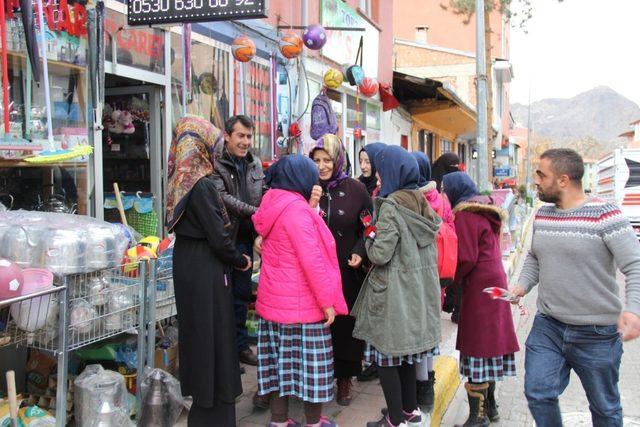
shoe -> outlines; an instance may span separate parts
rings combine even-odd
[[[349,406],[352,400],[352,393],[351,395],[352,387],[351,378],[350,377],[346,378],[339,378],[337,381],[337,401],[338,405],[343,406]]]
[[[321,416],[320,418],[319,425],[321,427],[338,427],[338,424],[334,421],[331,420],[325,416]],[[313,425],[311,424],[306,424],[307,427]]]
[[[418,404],[423,411],[427,413],[431,413],[433,409],[434,405],[434,396],[435,372],[431,371],[429,374],[429,379],[425,381],[417,381],[417,400]]]
[[[358,381],[363,382],[371,381],[377,379],[378,375],[377,368],[375,364],[371,364],[360,373],[357,377]]]
[[[243,375],[244,375],[246,371],[245,372],[245,368],[241,365],[239,366],[240,374]]]
[[[288,419],[287,422],[286,427],[302,427],[301,424],[291,419]],[[268,427],[274,427],[278,425],[279,423],[270,422],[267,426]]]
[[[405,422],[407,426],[412,427],[426,427],[430,426],[431,420],[430,414],[424,413],[418,408],[413,412],[409,414],[403,411],[405,416]],[[388,409],[386,408],[381,409],[381,413],[384,417],[388,417]]]
[[[264,410],[269,409],[270,405],[270,396],[269,394],[263,395],[259,395],[257,391],[254,395],[252,400],[254,407]]]
[[[250,348],[247,348],[247,349],[240,352],[239,355],[239,359],[241,363],[245,363],[245,364],[253,366],[257,366],[258,360],[257,362],[257,357]]]
[[[490,421],[486,413],[485,408],[487,397],[489,384],[487,382],[478,384],[466,383],[464,388],[467,390],[469,406],[469,415],[467,420],[461,427],[487,427],[490,425]]]
[[[459,320],[460,314],[458,310],[454,310],[452,313],[451,317],[451,321],[456,324],[460,323],[459,322]]]
[[[392,424],[390,420],[388,419],[387,415],[383,415],[383,416],[380,420],[376,421],[368,422],[366,427],[408,427],[408,425],[405,421],[396,426]]]
[[[496,385],[495,381],[491,381],[487,390],[486,411],[490,421],[492,422],[496,422],[500,420],[500,416],[498,410],[498,406],[495,397],[495,391]]]

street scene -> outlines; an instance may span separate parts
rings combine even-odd
[[[640,107],[635,30],[640,10],[637,0],[247,0],[0,0],[0,427],[150,427],[485,427],[640,426]]]

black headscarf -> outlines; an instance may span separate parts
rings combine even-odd
[[[377,154],[375,160],[382,183],[379,195],[381,197],[386,197],[396,191],[405,189],[410,190],[418,189],[418,184],[420,177],[418,163],[404,148],[394,145],[392,146],[387,146]]]
[[[374,191],[377,186],[377,178],[376,176],[377,170],[374,163],[374,158],[382,149],[386,147],[386,144],[380,142],[376,142],[366,145],[362,150],[361,148],[360,153],[364,151],[368,156],[371,167],[371,174],[368,178],[362,175],[358,178],[367,188],[369,195],[371,195]]]
[[[448,174],[443,177],[444,191],[453,207],[479,194],[476,185],[469,175],[463,172],[454,172],[449,174]]]
[[[428,156],[422,152],[418,151],[411,152],[411,153],[418,163],[420,175],[420,179],[418,183],[419,187],[423,187],[427,185],[431,179],[431,167],[430,160]]]
[[[301,155],[289,155],[280,159],[269,167],[266,173],[265,180],[266,184],[271,188],[293,191],[299,193],[306,199],[310,198],[313,186],[317,184],[319,179],[319,173],[318,168],[315,164],[309,157]]]
[[[442,180],[445,175],[450,173],[459,171],[460,159],[456,153],[448,152],[443,154],[433,163],[432,168],[432,172],[431,179],[435,181],[437,185],[438,191],[441,191],[441,186]]]

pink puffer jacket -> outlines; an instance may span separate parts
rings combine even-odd
[[[342,284],[334,238],[319,214],[309,206],[307,201],[298,193],[277,189],[271,189],[264,195],[259,209],[252,217],[257,232],[263,237],[262,250],[262,259],[256,307],[257,314],[269,321],[286,324],[319,322],[325,319],[323,308],[333,307],[337,315],[349,314],[342,292]]]
[[[420,189],[433,210],[441,217],[443,221],[454,227],[454,218],[450,203],[445,195],[438,192],[435,181],[431,181],[430,183]]]

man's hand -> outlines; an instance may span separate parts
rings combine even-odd
[[[628,311],[624,311],[619,317],[618,322],[618,329],[621,335],[622,341],[630,341],[635,339],[640,336],[640,316]]]
[[[516,297],[512,302],[512,304],[519,304],[521,298],[525,296],[526,292],[524,288],[523,287],[519,285],[515,285],[509,289],[509,292],[515,297]]]
[[[244,254],[243,255],[247,262],[247,265],[243,268],[236,268],[239,270],[244,272],[245,271],[249,270],[253,265],[253,263],[251,259],[248,255]]]
[[[254,241],[253,249],[256,254],[260,255],[262,254],[262,244],[263,240],[262,236],[258,236]]]
[[[309,201],[309,206],[314,209],[318,207],[320,199],[322,195],[322,187],[318,185],[314,185],[312,191]]]
[[[335,318],[335,311],[333,307],[324,308],[325,318],[327,320],[324,324],[324,326],[328,327],[329,326],[334,322]]]
[[[348,261],[348,265],[353,268],[359,268],[362,263],[362,257],[356,254],[352,254],[350,259]]]

